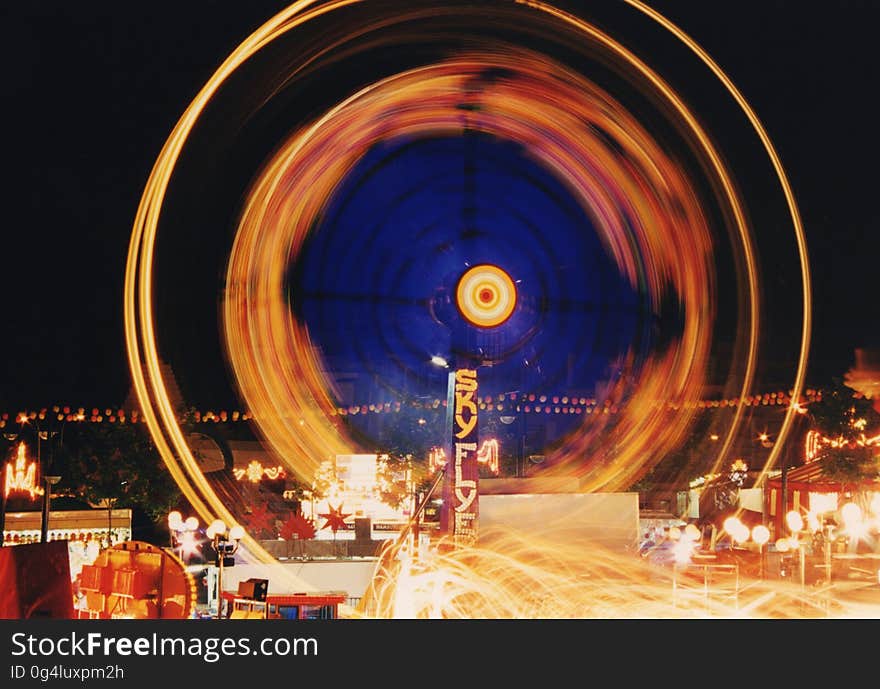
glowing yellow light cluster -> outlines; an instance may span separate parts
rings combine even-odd
[[[494,474],[498,474],[499,470],[499,443],[497,439],[491,438],[483,441],[477,453],[477,462],[484,465]],[[446,454],[443,448],[435,447],[429,451],[427,463],[428,472],[432,474],[446,466]]]
[[[28,462],[26,455],[26,447],[24,442],[19,442],[17,449],[17,454],[14,463],[10,461],[5,465],[4,496],[8,498],[12,493],[27,493],[31,500],[44,493],[44,489],[37,484],[37,466],[35,461]]]
[[[238,481],[245,479],[253,483],[258,483],[262,480],[264,476],[270,480],[276,480],[285,476],[285,472],[283,466],[265,467],[257,460],[253,460],[244,468],[233,468],[233,474]]]
[[[804,456],[807,463],[815,460],[822,456],[825,447],[837,448],[846,447],[854,448],[857,447],[880,447],[880,434],[868,437],[865,433],[861,433],[858,438],[848,439],[842,436],[836,437],[829,437],[816,430],[809,430],[805,437],[805,451]],[[864,429],[864,425],[856,427]]]
[[[492,473],[497,474],[499,471],[499,443],[495,438],[485,440],[478,451],[477,456],[478,463],[484,464]]]
[[[436,471],[444,468],[446,464],[446,454],[443,448],[435,447],[429,451],[428,462],[428,471],[433,474]]]
[[[477,326],[487,328],[495,327],[505,322],[514,311],[516,304],[516,288],[513,281],[505,271],[493,265],[478,265],[467,270],[459,280],[456,291],[456,303],[461,314],[470,323]]]

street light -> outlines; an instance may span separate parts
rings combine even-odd
[[[17,420],[23,433],[25,424],[30,424],[32,420],[36,434],[37,456],[37,465],[41,473],[54,468],[54,444],[51,440],[60,433],[61,442],[63,445],[63,435],[66,419],[62,422],[60,431],[52,429],[50,421],[47,425],[47,430],[43,430],[39,421],[46,419],[43,412],[35,413],[31,416],[23,412],[18,415]],[[42,507],[40,543],[44,543],[48,540],[47,536],[51,497],[51,487],[61,480],[60,476],[43,474],[44,493]],[[49,457],[48,462],[44,464],[42,456],[42,444],[45,440],[49,442]],[[57,414],[57,407],[53,412]]]
[[[672,551],[673,558],[672,567],[673,574],[672,581],[672,598],[673,606],[677,606],[678,584],[678,574],[679,566],[685,566],[690,562],[692,557],[699,546],[702,536],[699,530],[695,525],[689,524],[683,532],[678,526],[672,526],[668,532],[668,539],[673,542]]]
[[[752,530],[751,535],[752,539],[759,547],[759,569],[760,579],[763,580],[765,571],[765,555],[764,546],[769,540],[770,536],[770,532],[768,527],[762,524],[757,524]]]
[[[786,523],[794,536],[803,529],[804,523],[803,518],[797,510],[791,510],[786,515]]]
[[[63,444],[63,433],[64,425],[62,422],[61,431],[51,429],[51,422],[44,431],[39,421],[45,420],[43,413],[35,414],[32,417],[22,412],[18,416],[16,420],[19,424],[21,429],[20,433],[23,433],[25,424],[29,424],[33,421],[33,427],[35,431],[37,448],[37,461],[41,471],[45,469],[42,460],[42,443],[45,441],[49,442],[49,467],[54,463],[54,446],[51,439],[61,434],[61,441]]]
[[[179,530],[182,526],[183,522],[182,516],[180,512],[175,510],[169,513],[168,518],[168,522],[171,540],[171,546],[174,547],[174,532]]]
[[[238,549],[245,532],[242,526],[236,525],[229,527],[220,519],[216,519],[206,528],[206,535],[211,539],[213,548],[216,554],[216,564],[218,568],[217,587],[217,619],[222,618],[222,579],[224,567],[233,566],[235,562],[234,555]]]
[[[805,552],[804,545],[800,539],[800,535],[804,528],[804,520],[798,510],[791,510],[786,515],[786,523],[792,534],[789,540],[791,548],[797,548],[798,552],[799,571],[800,577],[801,587],[805,589]]]
[[[725,519],[723,526],[724,530],[730,535],[733,542],[739,545],[743,545],[748,541],[750,534],[748,527],[739,519],[736,517],[732,516]]]
[[[183,519],[181,513],[176,510],[168,514],[168,520],[169,530],[171,534],[171,546],[178,549],[179,556],[182,561],[187,562],[188,558],[184,557],[195,553],[198,549],[199,545],[196,541],[195,533],[198,529],[199,525],[198,519],[193,516]]]
[[[770,533],[768,527],[762,524],[757,524],[751,530],[737,517],[731,516],[724,520],[723,526],[724,530],[731,536],[732,541],[738,545],[744,546],[750,541],[754,543],[758,546],[759,561],[759,576],[762,581],[764,579],[765,565],[765,559],[764,546],[769,541]]]
[[[46,543],[47,539],[52,487],[61,480],[61,476],[51,475],[43,475],[44,491],[42,505],[41,530],[41,543]]]
[[[860,506],[853,502],[849,502],[841,506],[840,515],[844,525],[844,532],[848,538],[848,551],[853,552],[857,551],[858,542],[868,533],[867,524],[863,519],[863,515]]]

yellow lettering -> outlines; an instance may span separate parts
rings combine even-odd
[[[473,392],[477,390],[477,378],[476,380],[477,371],[470,369],[460,369],[455,372],[456,380],[456,390]]]
[[[462,460],[466,459],[469,451],[476,451],[477,447],[476,443],[455,443],[455,472],[454,493],[459,502],[455,509],[456,512],[463,512],[469,509],[476,498],[477,494],[477,482],[471,479],[465,480],[462,474]]]
[[[455,412],[455,420],[458,426],[461,430],[456,434],[456,438],[462,438],[468,435],[474,428],[477,422],[477,407],[472,398],[474,393],[470,392],[463,393],[456,392]],[[471,412],[466,421],[463,412],[466,410]]]
[[[473,398],[473,392],[467,392],[463,393],[456,391],[455,395],[456,399],[455,407],[456,415],[461,415],[464,410],[467,409],[471,411],[474,416],[477,412],[477,408],[476,403]]]
[[[477,422],[477,406],[473,396],[477,388],[476,370],[468,369],[458,369],[455,373],[456,384],[455,389],[455,422],[461,430],[454,435],[458,438],[463,438],[473,431]],[[471,414],[466,421],[464,413],[467,409]]]

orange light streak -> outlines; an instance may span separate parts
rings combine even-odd
[[[486,115],[476,126],[531,147],[543,162],[580,188],[605,241],[625,275],[648,286],[650,294],[658,299],[663,287],[672,287],[686,306],[682,342],[643,367],[641,383],[612,431],[611,445],[624,449],[587,488],[613,488],[633,479],[645,450],[657,455],[681,441],[687,419],[671,424],[657,413],[657,400],[666,399],[676,408],[687,409],[698,397],[707,364],[711,321],[711,255],[702,229],[703,219],[675,165],[664,165],[662,152],[640,127],[625,118],[604,122],[620,143],[631,147],[630,158],[643,165],[637,176],[630,176],[597,144],[591,157],[579,158],[567,128],[583,129],[583,116],[570,117],[569,93],[583,93],[583,81],[574,89],[546,88],[548,75],[560,87],[569,75],[525,52],[514,53],[514,88],[490,94]],[[287,213],[285,232],[250,235],[240,228],[228,273],[230,279],[224,313],[227,341],[239,386],[254,412],[261,431],[283,458],[297,457],[296,473],[309,477],[324,456],[349,452],[349,441],[334,423],[336,408],[315,360],[307,332],[288,319],[289,306],[280,290],[283,269],[306,235],[289,229],[314,217],[333,181],[345,172],[359,150],[356,145],[341,150],[338,134],[347,128],[358,133],[373,115],[395,111],[404,94],[416,108],[402,116],[397,132],[410,134],[453,126],[431,109],[444,87],[459,92],[460,77],[496,65],[498,56],[487,52],[401,75],[370,86],[326,113],[284,148],[258,182],[245,211],[242,228],[270,221]],[[350,0],[317,4],[309,0],[295,3],[258,28],[220,66],[188,106],[161,151],[146,186],[134,222],[125,278],[125,335],[134,387],[148,428],[171,473],[194,508],[208,523],[217,515],[230,524],[234,519],[206,482],[176,420],[159,365],[153,310],[153,257],[164,198],[179,157],[204,108],[239,66],[275,39],[314,18],[360,1]],[[757,273],[748,229],[725,167],[691,113],[668,85],[629,51],[589,25],[542,3],[519,3],[569,24],[640,72],[691,128],[722,183],[739,232],[748,279],[748,351],[740,398],[745,398],[754,376],[758,329]],[[762,126],[726,76],[686,35],[659,15],[629,0],[686,44],[709,65],[750,117],[776,168],[792,213],[801,261],[805,308],[801,350],[793,393],[796,399],[802,388],[810,321],[809,272],[799,217],[785,175]],[[323,170],[322,184],[276,198],[284,171],[295,185],[310,181],[296,177],[296,170]],[[670,224],[669,206],[661,195],[672,189],[690,216],[678,226]],[[244,545],[258,560],[275,561],[257,542],[246,535]],[[718,455],[722,457],[732,442],[744,405],[736,405],[735,421]],[[588,438],[574,438],[565,451],[571,458],[581,456]],[[639,220],[634,230],[618,228],[620,208]],[[554,127],[559,136],[536,143],[536,133]],[[615,106],[592,88],[593,105]],[[784,439],[794,411],[790,408],[778,437]],[[771,464],[784,443],[776,442],[767,465]],[[368,132],[361,140],[365,146],[379,140]],[[604,183],[617,174],[617,189]],[[272,256],[276,258],[257,262],[251,255]]]

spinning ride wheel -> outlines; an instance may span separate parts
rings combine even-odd
[[[793,230],[790,252],[804,291],[781,306],[760,285],[760,243],[732,174],[698,117],[659,72],[593,21],[538,3],[526,5],[498,0],[473,7],[461,3],[299,2],[272,18],[234,51],[194,99],[157,160],[136,218],[126,277],[126,335],[135,388],[158,448],[193,506],[206,519],[231,517],[201,474],[168,400],[157,349],[155,256],[163,208],[174,174],[202,136],[228,121],[241,126],[231,148],[255,150],[239,179],[243,196],[228,243],[216,250],[223,273],[221,320],[225,363],[260,435],[304,482],[310,483],[322,460],[391,443],[394,430],[381,422],[405,407],[440,410],[446,375],[431,359],[479,361],[487,411],[542,414],[554,428],[545,435],[546,473],[575,476],[584,490],[625,490],[694,431],[695,409],[709,386],[739,401],[753,390],[761,352],[761,313],[794,306],[803,309],[791,395],[800,396],[809,336],[809,279],[802,229],[785,175],[760,122],[721,70],[679,29],[638,1],[629,10],[660,25],[717,77],[756,133]],[[234,113],[220,107],[224,93],[238,93],[246,82],[253,110]],[[716,450],[720,462],[740,428],[743,406],[732,404],[733,417]],[[248,551],[271,560],[255,540],[247,537]],[[191,198],[184,174],[175,193]],[[426,442],[415,428],[405,442]],[[787,413],[778,434],[784,437],[792,416]],[[272,130],[271,144],[253,134]]]

